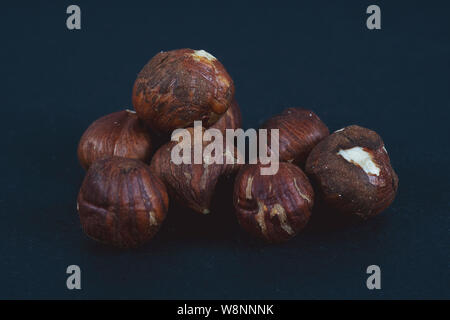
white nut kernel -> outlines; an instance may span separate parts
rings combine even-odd
[[[203,50],[195,50],[193,54],[194,58],[205,58],[210,61],[218,60],[214,57],[214,56],[207,52]]]
[[[371,154],[360,147],[354,147],[346,150],[341,149],[337,154],[341,156],[346,160],[360,167],[368,174],[374,175],[378,176],[380,172],[380,168],[376,165],[372,158]]]

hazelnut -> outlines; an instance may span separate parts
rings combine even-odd
[[[314,194],[313,189],[308,179],[302,170],[293,164],[284,162],[279,164],[279,171],[274,175],[260,175],[261,165],[246,165],[239,172],[235,182],[233,202],[240,225],[248,232],[269,242],[283,242],[293,237],[306,225],[310,218],[314,200]]]
[[[124,110],[107,115],[93,122],[84,133],[78,145],[78,158],[82,166],[86,169],[96,160],[112,156],[119,156],[129,158],[138,159],[146,162],[150,160],[152,145],[152,140],[148,131],[144,124],[138,118],[134,111],[128,110]]]
[[[171,159],[172,149],[179,143],[185,142],[171,141],[160,147],[153,156],[150,167],[152,171],[164,182],[168,189],[169,193],[175,197],[180,203],[200,213],[207,214],[210,212],[210,204],[216,185],[221,177],[230,175],[237,170],[241,165],[237,163],[237,151],[232,155],[223,150],[222,159],[222,163],[210,162],[204,155],[199,164],[194,163],[194,147],[190,148],[191,156],[191,164],[182,163],[178,164],[174,163]],[[188,128],[189,134],[193,137],[194,133],[193,128]],[[230,165],[227,160],[230,156],[234,163]],[[210,143],[203,141],[203,147]],[[192,140],[192,144],[194,144],[194,137]],[[212,156],[215,157],[214,151]]]
[[[306,172],[311,179],[319,196],[326,206],[341,213],[360,216],[365,219],[376,215],[388,207],[394,199],[397,191],[398,183],[398,177],[391,166],[389,157],[381,137],[374,131],[359,126],[353,125],[337,131],[320,142],[311,152],[306,162]]]
[[[164,219],[168,208],[168,196],[164,184],[155,176],[151,173],[149,167],[141,161],[119,157],[111,157],[94,162],[89,169],[79,192],[77,206],[83,230],[90,237],[101,242],[124,248],[136,247],[148,241],[155,235]]]
[[[208,127],[214,124],[228,109],[234,96],[234,83],[222,64],[214,57],[203,50],[180,49],[166,52],[160,52],[147,63],[139,74],[134,84],[132,98],[134,107],[139,117],[143,120],[156,132],[162,134],[170,134],[174,129],[179,128],[192,127],[195,120],[203,120],[203,126]]]
[[[298,165],[303,168],[305,164],[308,155],[315,145],[324,138],[329,135],[329,131],[327,127],[314,112],[305,109],[297,108],[287,108],[280,114],[269,119],[262,125],[261,129],[268,129],[268,145],[271,145],[270,140],[270,129],[279,129],[279,157],[280,161],[290,162]]]
[[[215,128],[220,130],[223,134],[224,132],[225,134],[226,129],[237,129],[242,127],[242,118],[240,108],[235,98],[233,100],[230,106],[224,115],[221,116],[221,117],[216,123],[211,126],[211,128]]]

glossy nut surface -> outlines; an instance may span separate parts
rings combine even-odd
[[[152,148],[152,139],[146,126],[137,117],[134,111],[124,110],[104,116],[92,123],[84,133],[81,138],[79,143],[77,152],[79,161],[83,168],[88,169],[93,162],[100,159],[112,156],[118,156],[136,159],[146,162],[150,160]]]
[[[314,200],[314,193],[312,187],[303,171],[295,165],[288,163],[280,163],[278,172],[274,175],[260,175],[261,165],[247,165],[240,170],[235,182],[234,193],[234,205],[239,222],[243,229],[255,236],[263,239],[268,242],[283,242],[293,237],[304,228],[310,218]]]
[[[169,134],[175,129],[193,126],[194,120],[201,120],[204,127],[208,127],[214,124],[228,109],[234,96],[234,83],[222,64],[214,57],[203,50],[179,49],[166,52],[160,52],[147,63],[139,74],[134,84],[132,97],[133,105],[139,116],[144,121],[156,132],[162,134]]]
[[[303,168],[305,164],[307,157],[314,146],[327,136],[329,135],[329,131],[327,127],[313,111],[299,108],[289,108],[284,110],[281,114],[275,116],[269,119],[262,125],[261,129],[268,129],[269,139],[269,147],[271,139],[270,129],[279,129],[279,157],[280,161],[284,161],[296,164]]]
[[[347,214],[356,215],[365,219],[376,215],[388,207],[394,199],[398,188],[398,178],[390,163],[389,157],[381,137],[374,131],[359,126],[353,125],[337,131],[326,138],[314,148],[307,159],[306,172],[311,179],[320,198],[331,211]]]
[[[89,168],[79,193],[77,205],[82,228],[88,236],[100,242],[123,248],[136,247],[145,243],[155,235],[164,219],[168,208],[168,196],[165,187],[161,181],[151,173],[148,166],[137,160],[118,157],[113,157],[97,161]]]

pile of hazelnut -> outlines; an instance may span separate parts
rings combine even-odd
[[[169,207],[169,197],[202,214],[209,213],[210,201],[218,181],[223,175],[234,180],[233,203],[238,221],[244,230],[269,242],[283,242],[293,237],[304,228],[310,219],[315,203],[319,203],[335,215],[359,217],[365,219],[375,216],[388,207],[394,199],[398,188],[398,180],[381,137],[374,131],[354,125],[336,131],[330,135],[327,127],[313,111],[297,108],[290,108],[266,121],[261,128],[268,129],[279,129],[279,169],[275,175],[261,175],[260,164],[230,164],[224,163],[176,164],[171,161],[171,150],[178,143],[170,140],[170,134],[176,129],[193,127],[194,121],[201,120],[205,128],[215,128],[223,132],[227,129],[241,128],[241,112],[234,96],[235,90],[233,81],[221,63],[212,55],[202,50],[181,49],[159,53],[149,61],[138,75],[133,87],[132,100],[135,111],[125,110],[104,116],[91,124],[81,138],[78,148],[78,159],[87,172],[78,195],[77,206],[83,230],[90,237],[101,242],[124,248],[136,247],[149,241],[157,232],[164,220]]]

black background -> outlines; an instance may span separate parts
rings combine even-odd
[[[377,298],[449,298],[449,158],[448,137],[450,54],[450,6],[443,1],[324,1],[268,2],[192,1],[181,3],[157,1],[63,1],[31,2],[0,4],[2,116],[0,198],[0,298],[103,298],[220,299]],[[265,245],[245,235],[239,228],[232,209],[229,185],[223,184],[216,193],[211,216],[201,216],[171,203],[171,210],[160,232],[151,243],[135,251],[119,251],[94,243],[82,233],[76,211],[76,196],[84,174],[76,159],[76,147],[82,133],[92,121],[103,115],[131,106],[131,88],[139,70],[156,52],[185,47],[206,50],[220,59],[234,79],[237,97],[242,109],[245,128],[258,127],[264,120],[288,107],[299,106],[314,110],[333,131],[347,125],[358,124],[375,130],[383,137],[393,165],[400,178],[399,192],[393,205],[379,216],[363,224],[332,225],[313,219],[304,232],[288,243],[277,246]],[[66,7],[71,4],[80,5],[82,14],[82,30],[72,32],[66,28]],[[372,264],[380,265],[382,273],[382,290],[369,291],[366,287],[366,267]],[[66,267],[72,264],[80,265],[82,272],[82,291],[66,289]],[[382,31],[366,29],[366,7],[378,3],[382,14]]]

